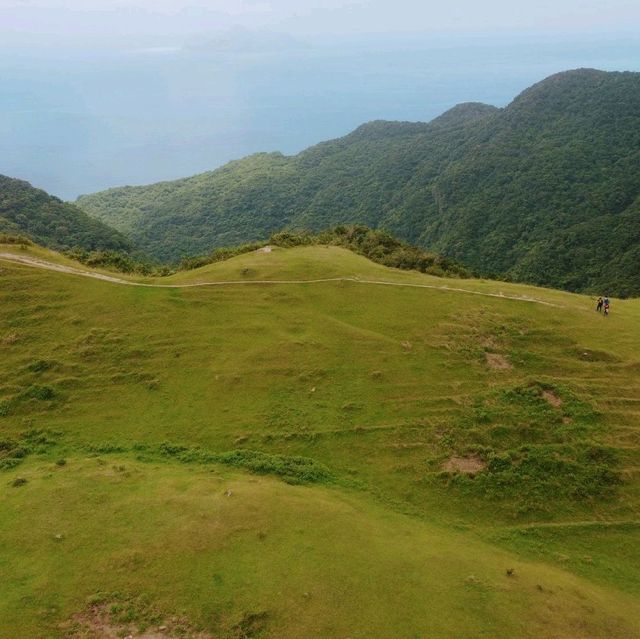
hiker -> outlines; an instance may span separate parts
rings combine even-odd
[[[609,303],[608,299],[605,299],[604,304],[604,316],[608,316],[609,312]]]
[[[601,312],[603,305],[603,299],[600,295],[600,297],[598,297],[596,310],[597,312]]]

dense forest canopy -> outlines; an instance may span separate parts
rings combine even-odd
[[[124,235],[100,221],[88,215],[73,204],[63,202],[41,190],[33,187],[27,182],[0,175],[0,232],[15,235],[24,235],[45,246],[58,249],[81,247],[88,250],[101,249],[109,249],[122,251],[131,249],[131,243]]]
[[[387,230],[405,240],[461,261],[480,273],[580,291],[601,291],[621,295],[640,295],[640,203],[640,74],[583,69],[557,74],[526,90],[504,109],[474,103],[459,105],[430,123],[371,122],[340,139],[325,142],[290,158],[277,153],[254,155],[203,175],[149,186],[119,188],[79,198],[80,207],[123,232],[159,259],[173,261],[190,254],[206,252],[216,247],[264,239],[281,228],[306,228],[315,231],[337,224],[361,224]]]

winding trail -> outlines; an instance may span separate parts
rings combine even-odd
[[[237,280],[201,282],[181,284],[160,284],[136,282],[92,271],[88,271],[65,265],[53,263],[43,259],[6,252],[0,252],[0,260],[52,271],[95,279],[121,285],[151,288],[167,288],[176,289],[221,286],[254,285],[299,285],[338,282],[348,282],[369,285],[439,290],[446,292],[453,292],[539,304],[562,309],[561,305],[528,296],[516,296],[499,293],[484,292],[445,285],[435,285],[364,279],[353,276],[300,280]]]

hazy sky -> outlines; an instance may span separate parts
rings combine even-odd
[[[145,35],[179,35],[187,33],[222,30],[237,26],[253,29],[275,29],[301,36],[361,34],[382,32],[477,33],[498,31],[539,32],[629,32],[640,27],[640,0],[540,0],[521,2],[514,0],[328,0],[180,0],[0,0],[0,34],[13,41],[28,40],[35,36],[60,35],[89,39],[94,36],[107,36],[127,33]]]
[[[0,173],[22,178],[65,198],[117,185],[148,183],[202,172],[252,152],[277,150],[293,154],[314,143],[345,134],[363,122],[376,119],[428,121],[460,101],[482,101],[503,107],[526,87],[557,71],[580,67],[640,71],[640,0],[272,0],[0,0]]]

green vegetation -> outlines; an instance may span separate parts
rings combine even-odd
[[[5,233],[0,233],[0,244],[10,244],[24,246],[28,246],[33,244],[30,239],[23,235],[17,235]]]
[[[344,229],[355,245],[317,241],[308,234],[283,234],[270,252],[254,251],[161,278],[125,279],[167,287],[130,286],[3,261],[0,270],[0,551],[0,636],[22,639],[109,636],[142,633],[176,638],[303,637],[505,637],[626,639],[639,634],[640,450],[638,419],[640,388],[640,300],[612,300],[611,315],[605,319],[586,296],[504,282],[448,278],[382,266],[358,254],[387,236],[363,229]],[[1,251],[71,266],[69,258],[32,246],[4,244]]]
[[[375,262],[386,266],[407,270],[414,270],[435,275],[454,277],[467,277],[471,274],[466,268],[452,260],[437,254],[430,253],[401,241],[384,231],[370,229],[363,226],[349,226],[341,225],[315,234],[308,231],[282,231],[274,234],[266,241],[216,249],[210,255],[183,259],[180,265],[180,270],[190,270],[225,260],[272,245],[284,248],[318,245],[325,246],[337,246],[346,248]]]
[[[271,236],[270,243],[281,247],[290,248],[295,246],[322,245],[330,245],[344,247],[381,265],[407,270],[414,270],[440,276],[467,277],[471,274],[467,269],[453,260],[434,253],[427,252],[395,238],[390,234],[382,230],[373,230],[363,226],[346,226],[342,225],[314,235],[308,232],[292,232],[282,231]]]
[[[163,276],[168,275],[174,272],[170,267],[165,266],[161,267],[152,263],[148,260],[144,260],[139,256],[132,256],[131,254],[118,251],[105,251],[101,250],[89,251],[80,248],[77,248],[65,251],[65,255],[71,259],[93,268],[109,270],[114,270],[122,273],[135,274],[147,276]]]
[[[100,249],[126,251],[131,249],[131,244],[120,232],[89,216],[73,204],[65,203],[41,190],[35,188],[26,182],[0,175],[0,240],[4,243],[18,243],[23,244],[30,239],[42,245],[58,249],[80,247],[86,250]]]
[[[570,290],[625,295],[640,295],[640,169],[640,118],[637,107],[640,97],[640,73],[605,73],[583,69],[555,75],[528,89],[503,110],[476,104],[461,105],[429,123],[369,122],[346,137],[317,145],[292,158],[277,154],[259,154],[191,178],[142,187],[126,187],[82,197],[77,202],[83,209],[120,229],[156,258],[169,261],[222,246],[263,240],[283,228],[317,231],[339,224],[361,224],[384,229],[405,240],[458,260],[478,272]]]
[[[179,266],[179,270],[191,270],[199,268],[206,265],[224,261],[233,257],[261,249],[267,246],[268,242],[254,242],[232,247],[225,247],[217,248],[208,255],[193,257],[187,257],[182,259]]]

